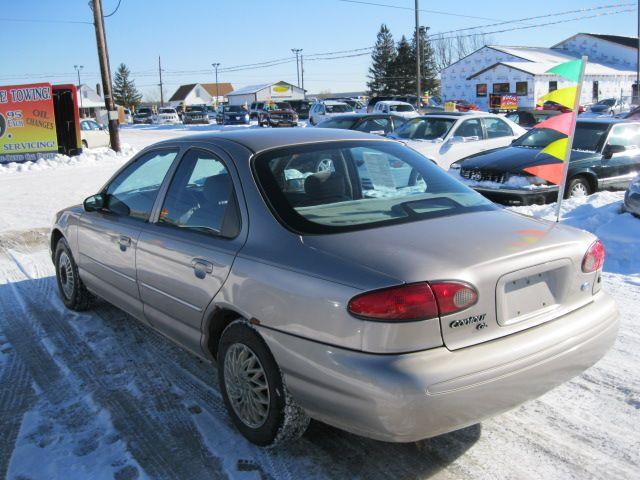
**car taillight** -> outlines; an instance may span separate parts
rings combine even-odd
[[[590,246],[585,255],[582,262],[582,271],[585,273],[590,273],[595,271],[599,269],[603,266],[605,255],[605,249],[603,244],[599,239]]]
[[[348,305],[348,311],[355,316],[366,319],[385,321],[405,321],[429,319],[463,310],[476,303],[478,296],[476,290],[470,285],[462,282],[448,281],[447,282],[419,283],[405,285],[383,289],[361,294],[351,299]]]

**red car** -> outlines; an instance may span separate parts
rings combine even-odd
[[[559,111],[563,113],[568,113],[572,111],[572,109],[553,101],[547,101],[541,106],[536,106],[536,110],[548,110]],[[580,105],[578,108],[578,113],[582,113],[586,111],[584,106]]]
[[[469,102],[465,100],[457,99],[453,99],[455,100],[450,100],[450,102],[455,102],[456,106],[456,110],[460,112],[476,111],[480,108],[475,104]]]

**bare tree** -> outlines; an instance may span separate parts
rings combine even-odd
[[[492,37],[482,33],[470,35],[461,34],[457,36],[446,36],[441,35],[432,37],[431,42],[434,47],[436,64],[439,71],[440,71],[455,62],[486,45],[492,43]]]

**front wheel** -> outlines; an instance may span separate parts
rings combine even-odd
[[[588,196],[592,193],[590,184],[585,178],[581,177],[576,177],[571,179],[567,187],[566,196],[568,198],[572,198]]]
[[[272,446],[297,439],[306,431],[310,419],[306,414],[293,400],[284,383],[280,369],[263,339],[254,328],[244,321],[234,321],[223,331],[217,356],[220,388],[227,409],[236,427],[249,441],[260,446]]]

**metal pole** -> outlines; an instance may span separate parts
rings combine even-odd
[[[417,102],[417,108],[420,108],[421,102],[421,58],[420,39],[419,16],[419,0],[415,0],[415,28],[416,50],[416,80]]]
[[[217,109],[218,105],[219,98],[218,79],[218,68],[220,64],[221,63],[212,63],[213,68],[214,66],[215,72],[216,92],[215,106]]]
[[[301,81],[301,87],[303,91],[303,96],[306,100],[306,93],[304,89],[304,75],[303,56],[301,52],[300,57],[300,61]]]
[[[565,151],[562,180],[559,188],[556,213],[556,222],[560,221],[561,206],[565,191],[568,171],[575,132],[576,124],[580,103],[582,88],[584,81],[584,74],[588,58],[587,56],[582,56],[582,61],[578,84],[576,90],[576,96],[573,108],[573,119],[568,138],[567,147]]]
[[[291,50],[296,56],[296,60],[297,80],[297,86],[300,87],[300,75],[299,60],[299,56],[302,50],[303,49],[291,49]]]
[[[108,123],[111,143],[111,147],[115,152],[120,152],[120,143],[118,125],[118,117],[112,93],[112,86],[109,62],[101,0],[92,0],[92,6],[94,18],[94,24],[96,35],[97,46],[101,72],[105,104],[108,114]]]
[[[158,61],[159,79],[160,95],[160,99],[161,107],[163,107],[164,106],[163,93],[162,70],[161,65],[161,58],[159,55]]]
[[[83,67],[82,65],[74,65],[74,69],[75,68],[77,72],[78,82],[78,94],[80,98],[80,107],[81,111],[83,107],[83,102],[82,98],[81,91],[80,92],[81,87],[80,70],[84,68]]]

